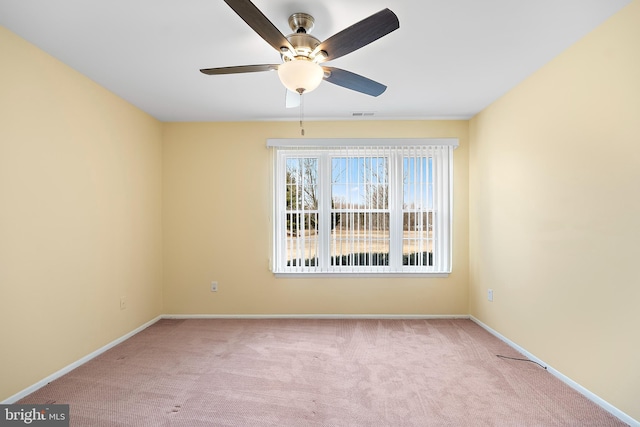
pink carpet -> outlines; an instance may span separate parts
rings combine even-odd
[[[497,354],[516,357],[522,356],[469,320],[316,320],[278,319],[242,320],[195,319],[191,320],[162,320],[98,357],[23,399],[19,403],[70,403],[71,426],[498,426],[619,426],[626,425],[533,363],[499,358]]]

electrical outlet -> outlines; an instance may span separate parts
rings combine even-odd
[[[217,292],[218,290],[218,282],[216,281],[212,281],[211,284],[211,289],[210,287],[211,292]]]
[[[493,302],[493,289],[488,289],[488,293],[487,295],[488,301]]]
[[[120,309],[122,310],[126,309],[126,299],[125,297],[121,297],[120,300]]]

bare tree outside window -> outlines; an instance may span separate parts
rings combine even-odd
[[[286,211],[291,212],[290,217],[287,221],[287,231],[297,236],[301,231],[306,230],[316,229],[316,220],[314,216],[308,216],[303,212],[310,212],[317,211],[318,207],[317,163],[317,159],[313,158],[296,158],[287,160],[286,177]],[[305,222],[299,222],[302,217],[306,217]]]
[[[332,162],[332,216],[341,220],[332,225],[331,242],[331,265],[388,265],[389,249],[388,170],[386,157],[333,157]]]

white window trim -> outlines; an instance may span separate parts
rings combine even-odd
[[[307,138],[303,139],[299,138],[294,138],[288,139],[267,139],[267,147],[338,147],[361,146],[450,146],[457,148],[459,144],[458,138],[370,138]]]
[[[371,272],[348,271],[318,272],[285,272],[277,271],[276,261],[278,257],[277,252],[281,249],[277,243],[279,228],[277,219],[279,214],[278,207],[283,201],[275,199],[278,194],[282,197],[282,192],[275,188],[280,179],[275,179],[278,150],[273,149],[273,157],[271,179],[271,185],[273,192],[271,199],[272,207],[272,221],[271,246],[272,256],[268,262],[276,277],[283,278],[337,277],[364,278],[399,277],[405,278],[416,277],[447,277],[452,270],[453,260],[453,162],[451,161],[448,170],[448,183],[450,187],[449,198],[449,209],[446,228],[448,236],[448,271],[444,272],[389,271]],[[310,151],[317,147],[320,152],[332,147],[356,147],[369,146],[373,147],[434,146],[449,146],[454,149],[458,147],[460,141],[456,138],[396,138],[388,139],[376,138],[372,139],[364,138],[358,139],[332,138],[312,139],[290,138],[292,139],[267,139],[267,148],[278,148],[291,149],[302,148]]]

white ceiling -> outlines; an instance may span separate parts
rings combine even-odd
[[[315,17],[315,27],[311,34],[322,40],[386,7],[396,13],[401,24],[398,30],[357,51],[326,64],[357,73],[387,85],[387,91],[376,98],[323,82],[319,88],[304,97],[305,120],[354,119],[353,112],[374,112],[373,119],[401,119],[470,118],[589,32],[631,0],[308,0],[252,0],[285,36],[290,33],[286,19],[294,12],[307,12]],[[263,40],[222,0],[0,0],[0,24],[161,121],[214,121],[297,120],[299,110],[285,108],[285,90],[274,72],[212,76],[199,73],[200,68],[280,62],[280,55]]]

